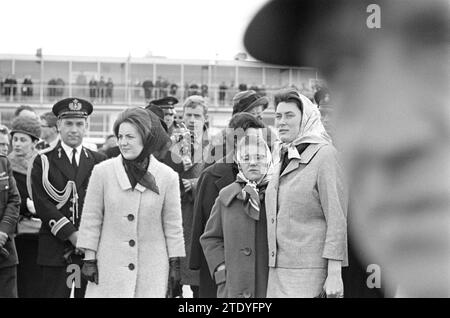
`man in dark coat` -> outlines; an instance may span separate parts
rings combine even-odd
[[[216,298],[216,286],[215,282],[211,277],[207,263],[200,242],[200,237],[203,233],[207,222],[216,199],[221,189],[235,181],[238,169],[233,159],[234,151],[234,133],[231,133],[227,140],[230,146],[233,151],[229,153],[222,159],[205,169],[201,174],[197,184],[197,188],[193,212],[191,243],[189,261],[189,267],[193,270],[199,270],[200,274],[199,298]],[[233,116],[228,126],[233,132],[237,129],[242,129],[246,134],[252,131],[262,129],[265,127],[263,123],[249,113],[240,113]]]
[[[14,239],[14,235],[16,231],[16,226],[19,216],[20,197],[13,174],[11,166],[6,156],[0,153],[0,242],[0,298],[17,298],[17,269],[18,259]]]
[[[48,298],[69,298],[72,287],[68,276],[81,267],[81,256],[75,248],[84,200],[91,172],[96,164],[106,159],[104,155],[90,150],[82,146],[83,138],[87,128],[87,118],[93,110],[92,104],[85,100],[74,98],[67,98],[57,102],[53,107],[52,111],[58,118],[58,128],[62,140],[53,148],[48,148],[40,152],[33,162],[30,179],[34,204],[37,214],[43,220],[39,235],[38,264],[42,266],[42,296]],[[87,282],[79,277],[75,277],[75,297],[83,298]]]

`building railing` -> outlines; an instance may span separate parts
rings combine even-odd
[[[0,88],[0,102],[39,104],[50,104],[55,102],[60,99],[67,97],[76,97],[86,99],[98,105],[137,106],[147,105],[150,100],[171,96],[177,98],[181,104],[188,97],[192,95],[200,95],[206,98],[212,107],[223,107],[228,108],[232,106],[232,98],[240,89],[232,87],[224,89],[217,85],[209,87],[190,88],[180,87],[156,88],[158,87],[144,88],[142,86],[120,85],[112,87],[101,87],[95,86],[70,84],[66,85],[56,85],[24,84],[19,83],[15,84],[3,84]],[[272,103],[274,93],[283,87],[272,87],[250,87],[247,89],[255,89],[261,94],[267,96]],[[314,92],[308,88],[303,87],[299,90],[306,96],[311,97]]]

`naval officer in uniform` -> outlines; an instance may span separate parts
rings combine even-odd
[[[87,117],[94,111],[91,102],[78,98],[67,98],[57,102],[51,109],[58,119],[57,124],[61,139],[55,147],[43,150],[34,158],[30,179],[33,197],[37,214],[43,220],[39,235],[38,264],[42,266],[42,296],[46,298],[69,298],[72,285],[69,275],[75,273],[73,264],[81,265],[81,256],[75,248],[77,242],[78,230],[86,191],[91,171],[96,164],[106,159],[104,155],[90,150],[82,146],[83,138],[88,128]],[[83,298],[87,282],[82,279],[75,277],[75,298]]]

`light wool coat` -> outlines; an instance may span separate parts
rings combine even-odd
[[[85,297],[165,297],[167,288],[169,268],[168,257],[185,257],[178,175],[170,168],[151,156],[148,169],[153,175],[159,188],[159,195],[139,184],[132,190],[122,162],[122,157],[118,156],[94,167],[88,188],[78,238],[77,247],[96,251],[99,274],[99,284],[88,283]]]

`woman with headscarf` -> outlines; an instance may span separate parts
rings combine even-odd
[[[180,258],[185,256],[178,175],[170,168],[157,160],[152,154],[168,142],[168,136],[164,131],[157,116],[140,108],[131,108],[120,113],[113,127],[122,155],[103,162],[94,168],[89,184],[82,216],[77,245],[85,254],[82,275],[89,281],[86,292],[86,297],[154,297],[161,298],[173,295],[173,288],[179,286],[180,276],[179,268]]]
[[[244,137],[237,146],[236,160],[239,170],[235,182],[222,189],[212,209],[211,215],[206,225],[205,231],[200,240],[211,274],[217,285],[217,298],[266,298],[268,262],[267,225],[264,203],[264,196],[271,171],[271,153],[262,136],[255,135]]]
[[[40,122],[36,118],[20,116],[13,120],[10,134],[12,139],[12,152],[8,155],[20,195],[21,199],[20,212],[20,216],[17,227],[17,235],[15,240],[19,264],[17,268],[17,276],[18,298],[34,298],[39,297],[41,275],[40,268],[37,263],[38,243],[38,234],[41,224],[41,220],[37,217],[34,205],[27,187],[27,173],[29,166],[37,152],[35,146],[39,140],[41,132]]]
[[[278,132],[280,141],[275,148],[274,157],[275,164],[273,177],[268,185],[266,193],[266,205],[268,225],[269,263],[268,297],[319,297],[343,297],[343,288],[341,266],[347,266],[347,196],[341,169],[337,159],[337,154],[320,120],[320,113],[310,100],[293,89],[286,89],[275,94],[275,126]]]

